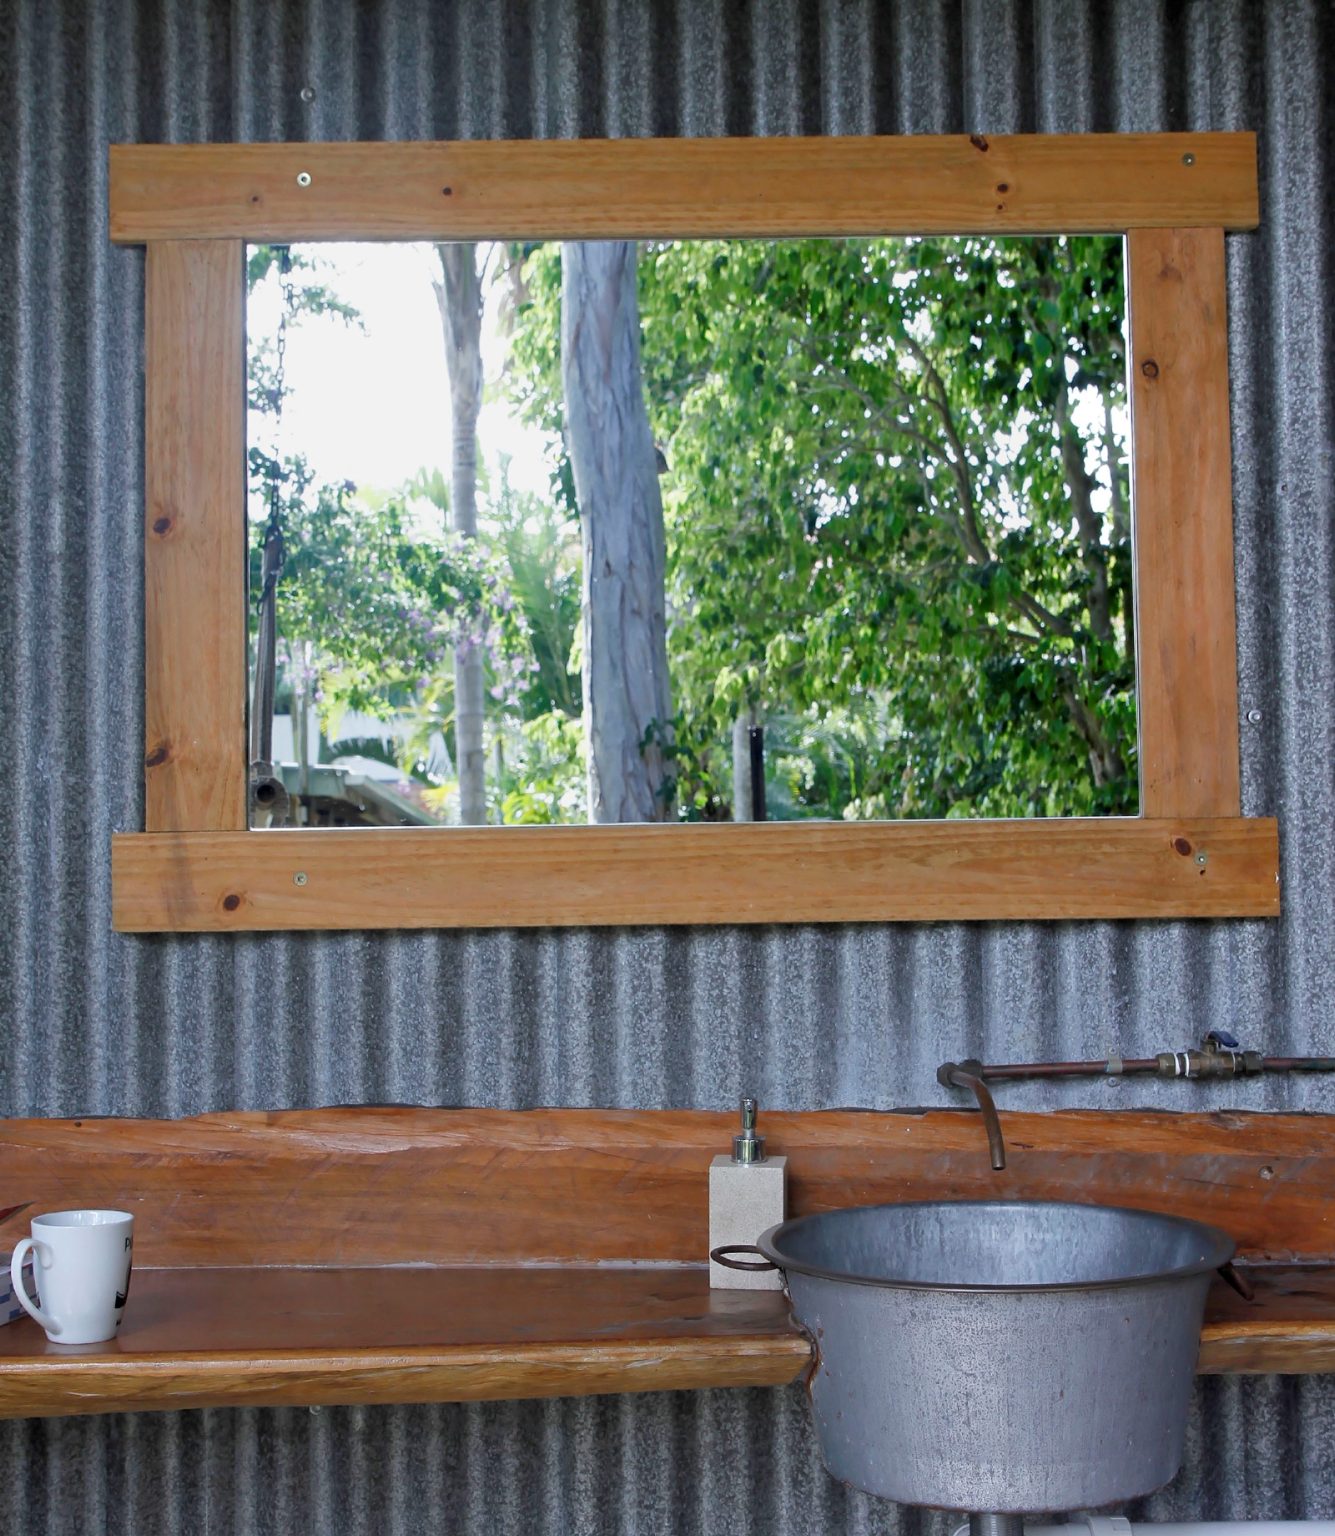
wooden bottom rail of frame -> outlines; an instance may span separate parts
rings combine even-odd
[[[1085,919],[1274,916],[1279,912],[1277,824],[1271,819],[1051,819],[1026,821],[706,824],[645,826],[342,829],[120,834],[112,844],[113,923],[123,932],[745,923]]]
[[[210,1268],[137,1271],[120,1338],[110,1343],[61,1350],[28,1318],[0,1330],[0,1417],[216,1407],[441,1402],[790,1384],[802,1376],[810,1360],[807,1341],[791,1321],[781,1293],[711,1290],[702,1266],[571,1268]],[[1335,1268],[1276,1267],[1252,1270],[1258,1298],[1246,1304],[1220,1283],[1210,1297],[1199,1368],[1203,1374],[1335,1371]]]

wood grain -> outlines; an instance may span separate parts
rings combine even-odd
[[[122,1333],[112,1342],[75,1349],[54,1348],[28,1318],[0,1330],[0,1417],[213,1407],[453,1401],[787,1384],[803,1376],[810,1363],[809,1345],[777,1292],[711,1292],[704,1266],[651,1269],[136,1269]],[[1220,1281],[1210,1293],[1197,1368],[1203,1374],[1331,1371],[1335,1368],[1335,1268],[1279,1268],[1250,1270],[1257,1300],[1244,1304]]]
[[[781,1384],[792,1381],[810,1361],[807,1340],[790,1324],[784,1299],[776,1293],[711,1292],[705,1267],[648,1270],[252,1269],[136,1270],[121,1334],[116,1340],[75,1351],[53,1347],[29,1318],[0,1331],[0,1416],[215,1406],[452,1401]]]
[[[0,1330],[0,1416],[241,1405],[416,1402],[787,1383],[806,1371],[809,1350],[778,1293],[710,1290],[704,1258],[708,1161],[732,1130],[732,1116],[708,1112],[490,1111],[360,1108],[167,1120],[12,1121],[0,1123],[0,1161],[8,1189],[34,1206],[0,1226],[0,1248],[9,1245],[34,1211],[78,1204],[116,1205],[136,1212],[136,1267],[123,1333],[108,1344],[59,1350],[27,1318]],[[1002,1114],[1012,1160],[1002,1175],[989,1170],[981,1124],[973,1112],[832,1112],[765,1115],[771,1149],[789,1155],[793,1213],[892,1199],[993,1197],[1066,1198],[1178,1212],[1225,1228],[1251,1263],[1257,1301],[1244,1304],[1220,1282],[1210,1294],[1199,1367],[1204,1373],[1335,1370],[1335,1222],[1329,1197],[1335,1166],[1335,1116],[1122,1113]]]
[[[1221,232],[1134,227],[1130,238],[1143,820],[749,827],[393,830],[246,835],[242,239],[399,237],[1071,229],[1191,223],[1248,227],[1256,221],[1255,141],[1251,134],[979,138],[698,140],[366,145],[124,146],[112,149],[112,235],[149,241],[147,358],[146,834],[113,840],[113,916],[120,931],[236,931],[253,929],[1268,916],[1279,911],[1275,823],[1240,821]]]
[[[150,832],[242,830],[247,825],[245,726],[245,499],[244,340],[242,247],[238,241],[184,242],[155,243],[147,254],[145,388],[146,474],[145,567],[145,825]]]
[[[961,233],[1101,232],[1170,224],[1252,228],[1258,220],[1255,136],[1249,133],[1177,134],[760,138],[112,146],[110,165],[111,236],[118,243],[226,237],[252,240],[562,238]]]
[[[1335,1266],[1250,1268],[1247,1272],[1255,1291],[1255,1301],[1246,1303],[1222,1281],[1213,1287],[1209,1297],[1197,1370],[1201,1374],[1310,1374],[1335,1372]]]
[[[702,1262],[707,1236],[707,1170],[712,1157],[730,1144],[734,1115],[699,1111],[532,1110],[507,1111],[363,1108],[215,1115],[183,1120],[15,1120],[0,1122],[0,1158],[6,1196],[32,1206],[0,1225],[0,1248],[12,1242],[39,1211],[82,1206],[117,1206],[137,1214],[136,1261],[148,1266],[662,1264]],[[792,1214],[904,1199],[1043,1198],[1117,1204],[1182,1214],[1227,1230],[1248,1263],[1335,1263],[1335,1115],[1117,1112],[1009,1113],[1002,1085],[997,1089],[1010,1163],[1001,1174],[990,1169],[982,1123],[974,1110],[763,1112],[771,1152],[788,1155]]]
[[[113,923],[122,932],[659,924],[1105,918],[1171,916],[1274,916],[1279,910],[1277,827],[1273,820],[1148,820],[1103,818],[1005,822],[789,823],[649,826],[282,830],[236,835],[119,835],[113,839]]]
[[[1236,642],[1224,239],[1220,229],[1134,230],[1126,242],[1129,307],[1136,627],[1142,813],[1147,816],[1236,816],[1240,810]]]

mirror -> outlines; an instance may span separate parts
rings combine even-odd
[[[247,253],[251,825],[255,827],[1136,815],[1138,793],[1122,241],[1119,237],[978,237],[250,247]]]

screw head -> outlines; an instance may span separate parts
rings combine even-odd
[[[1262,712],[1258,707],[1247,710],[1246,719],[1249,724],[1256,725],[1262,722],[1263,716]]]
[[[308,882],[308,877],[305,871],[296,871],[293,876],[293,884],[299,887],[304,887]]]
[[[1196,865],[1204,868],[1208,861],[1208,856],[1204,851],[1200,851],[1195,856],[1195,861]]]
[[[303,170],[297,174],[296,181],[299,186],[305,188],[311,186],[312,178],[309,172]]]
[[[1192,167],[1195,163],[1195,157],[1194,153],[1188,152],[1182,155],[1182,164],[1187,167]]]
[[[302,87],[299,93],[302,102],[307,103],[312,102],[316,94],[313,87],[308,85]]]

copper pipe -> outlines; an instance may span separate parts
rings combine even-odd
[[[980,1064],[971,1060],[960,1064],[946,1062],[937,1070],[938,1081],[944,1086],[966,1088],[974,1094],[984,1122],[988,1141],[992,1168],[999,1171],[1006,1167],[1006,1153],[998,1115],[992,1095],[975,1069],[981,1070]]]
[[[1116,1058],[1116,1068],[1107,1060],[985,1064],[970,1059],[961,1065],[984,1082],[1078,1077],[1153,1075],[1168,1077],[1230,1077],[1250,1075],[1259,1072],[1335,1072],[1335,1057],[1289,1057],[1261,1056],[1252,1052],[1203,1050],[1192,1050],[1187,1052],[1163,1053],[1162,1058]],[[1175,1057],[1191,1057],[1194,1066],[1188,1073],[1176,1070]]]
[[[1024,1063],[988,1065],[981,1067],[981,1074],[986,1081],[1016,1079],[1031,1079],[1059,1077],[1149,1074],[1156,1073],[1159,1067],[1155,1058],[1142,1059],[1122,1059],[1120,1073],[1110,1075],[1108,1060]]]

